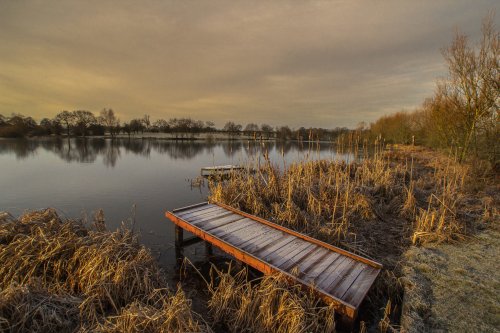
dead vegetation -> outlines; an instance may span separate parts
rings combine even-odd
[[[137,332],[200,332],[209,330],[191,310],[189,301],[180,290],[175,295],[168,290],[164,276],[150,253],[127,228],[122,227],[115,231],[106,231],[102,217],[97,219],[94,228],[88,228],[81,221],[61,220],[53,209],[25,213],[18,220],[5,213],[0,214],[0,330],[7,332],[31,331],[38,332],[66,331]]]
[[[248,281],[246,268],[230,275],[230,269],[226,272],[213,267],[211,271],[210,299],[208,303],[209,312],[215,324],[223,324],[232,332],[275,332],[279,333],[296,332],[312,332],[331,333],[335,332],[334,310],[333,306],[327,306],[323,304],[312,294],[302,290],[300,285],[294,285],[290,286],[283,276],[277,275],[271,275],[252,281]]]

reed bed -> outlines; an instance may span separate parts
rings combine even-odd
[[[190,309],[188,301],[180,291],[175,294],[168,292],[164,276],[150,252],[138,242],[136,235],[123,226],[115,231],[106,231],[101,213],[91,228],[85,226],[81,221],[61,220],[53,208],[26,213],[18,219],[4,213],[0,215],[0,330],[8,332],[31,331],[43,332],[58,331],[116,331],[126,327],[128,332],[141,331],[150,326],[154,327],[153,331],[186,332],[208,331],[204,325],[198,323]],[[134,313],[139,317],[147,312],[148,316],[135,320],[130,320]],[[161,323],[152,320],[156,316],[164,318]],[[152,323],[144,323],[150,318]]]
[[[246,268],[241,270],[235,274],[230,274],[230,269],[226,272],[212,267],[211,273],[210,298],[208,304],[209,312],[215,324],[222,324],[232,332],[271,332],[276,333],[303,332],[335,333],[334,307],[323,305],[314,295],[304,290],[298,285],[290,285],[282,275],[269,275],[253,281],[248,281]]]
[[[435,241],[459,240],[469,231],[464,216],[457,217],[458,211],[467,195],[467,184],[470,180],[468,167],[455,162],[450,158],[435,153],[428,156],[419,149],[398,147],[398,150],[386,151],[379,150],[374,157],[349,162],[334,160],[305,160],[289,165],[276,165],[266,159],[264,165],[259,165],[257,173],[234,173],[225,181],[211,182],[209,200],[224,203],[325,241],[377,258],[386,253],[382,248]]]

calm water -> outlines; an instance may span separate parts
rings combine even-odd
[[[228,164],[241,164],[251,161],[263,160],[263,152],[267,152],[274,163],[281,165],[306,158],[349,158],[335,153],[329,144],[306,144],[269,142],[264,144],[241,141],[209,143],[204,141],[188,142],[176,142],[164,140],[118,139],[47,139],[17,140],[0,140],[0,210],[8,211],[17,216],[27,209],[36,209],[50,207],[56,208],[62,216],[76,218],[91,217],[96,210],[103,208],[109,229],[114,229],[123,221],[131,220],[135,213],[135,230],[140,232],[142,242],[149,246],[158,257],[163,267],[170,267],[175,261],[173,250],[173,225],[164,216],[165,211],[207,200],[207,187],[192,188],[189,180],[199,176],[201,167]],[[187,249],[188,255],[201,256],[203,252],[201,244]]]

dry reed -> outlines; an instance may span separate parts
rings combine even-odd
[[[113,331],[112,327],[126,327],[128,331],[141,331],[145,320],[134,322],[126,315],[146,309],[160,317],[168,316],[160,326],[150,323],[155,327],[179,328],[176,331],[207,331],[205,325],[198,325],[196,320],[183,321],[188,317],[194,318],[182,293],[171,295],[165,291],[160,295],[158,290],[164,290],[167,286],[164,276],[150,252],[138,242],[137,237],[123,226],[115,231],[106,231],[102,216],[96,220],[94,229],[88,228],[81,221],[61,220],[53,209],[25,213],[18,221],[6,213],[0,214],[0,297],[0,324],[4,331],[16,332],[25,330],[45,332],[52,331],[72,331],[75,326],[83,331],[90,330]],[[181,302],[186,305],[179,311]]]
[[[290,285],[282,275],[269,275],[255,281],[247,281],[247,275],[246,268],[234,274],[218,270],[212,266],[211,274],[210,299],[208,304],[210,313],[215,323],[223,323],[232,332],[275,332],[279,333],[298,332],[335,332],[334,310],[332,306],[321,305],[320,301],[312,294],[304,290],[298,285]]]

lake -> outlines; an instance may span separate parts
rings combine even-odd
[[[353,156],[335,153],[330,143],[258,142],[244,140],[222,141],[179,141],[148,139],[47,138],[43,139],[0,139],[0,209],[17,216],[26,210],[54,207],[62,217],[92,219],[93,212],[103,208],[109,230],[117,228],[121,222],[135,220],[134,229],[139,232],[141,241],[150,248],[159,259],[161,265],[167,269],[175,264],[173,224],[163,216],[166,211],[207,200],[207,181],[203,187],[192,187],[190,180],[199,176],[201,167],[215,165],[257,163],[264,161],[263,153],[267,154],[272,162],[281,165],[308,158],[348,159]],[[199,244],[185,250],[189,256],[199,257],[203,256],[203,245]]]

